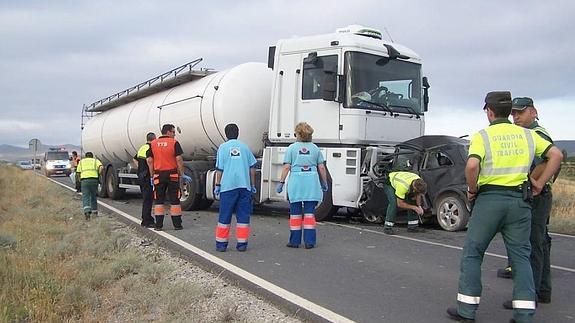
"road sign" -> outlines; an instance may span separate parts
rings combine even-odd
[[[41,145],[41,144],[39,139],[31,139],[29,142],[29,146],[30,150],[37,152]]]

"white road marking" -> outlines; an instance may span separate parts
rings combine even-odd
[[[575,238],[575,235],[564,234],[549,232],[549,235],[554,236],[556,236],[568,238]]]
[[[194,246],[163,231],[150,231],[161,236],[183,247],[201,257],[221,267],[282,298],[300,307],[305,309],[326,320],[332,322],[355,322],[347,318],[308,300],[288,291],[264,279],[250,273],[240,268]],[[140,220],[102,201],[98,200],[98,204],[103,206],[133,222],[139,224]],[[74,192],[75,189],[52,179],[48,178],[51,181]]]
[[[387,236],[391,238],[395,238],[413,241],[415,242],[426,243],[424,244],[439,246],[452,249],[460,250],[464,249],[462,247],[451,245],[419,239],[405,236],[397,235],[387,235],[383,232],[365,228],[360,227],[356,227],[349,225],[335,223],[329,222],[323,222],[322,225],[330,225],[348,228],[350,229],[382,235]],[[561,266],[551,265],[551,268],[568,272],[575,273],[575,269]],[[488,252],[484,253],[486,255],[498,258],[507,259],[507,256]]]

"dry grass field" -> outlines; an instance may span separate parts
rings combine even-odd
[[[271,321],[290,322],[295,320],[261,300],[216,276],[171,255],[151,241],[139,237],[132,229],[106,216],[101,216],[88,221],[83,220],[80,201],[70,192],[28,171],[21,171],[13,167],[0,166],[0,322],[85,322],[164,321],[194,322]]]
[[[571,234],[575,234],[575,177],[568,176],[562,171],[560,178],[555,182],[552,189],[553,195],[553,204],[549,226],[549,230],[553,232]]]

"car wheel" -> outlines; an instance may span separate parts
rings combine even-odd
[[[374,224],[378,224],[383,223],[384,218],[383,218],[381,214],[367,210],[362,210],[362,214],[363,218],[366,222]]]
[[[436,216],[439,224],[445,231],[456,231],[463,230],[467,225],[469,218],[469,212],[466,206],[466,204],[458,194],[454,193],[447,193],[439,197],[436,202]]]

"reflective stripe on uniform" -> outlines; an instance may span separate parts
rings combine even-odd
[[[219,242],[227,242],[229,237],[230,228],[230,224],[223,224],[218,222],[216,229],[216,241]]]
[[[170,215],[173,216],[181,216],[182,212],[181,205],[171,205],[170,208]]]
[[[387,226],[393,227],[394,226],[394,222],[386,221],[385,221],[384,225]]]
[[[303,228],[306,229],[315,229],[316,227],[316,220],[314,214],[304,214],[303,223]]]
[[[418,220],[411,220],[413,221],[408,221],[408,225],[417,225],[419,223]]]
[[[487,132],[485,129],[479,131],[482,138],[485,151],[484,162],[482,166],[480,171],[480,175],[485,176],[502,175],[506,175],[522,173],[528,173],[530,169],[531,164],[515,167],[495,167],[492,154],[491,146]],[[528,152],[529,156],[529,160],[532,161],[535,154],[535,148],[533,139],[531,131],[528,129],[524,129],[525,136],[526,136]]]
[[[165,209],[163,204],[158,204],[160,205],[154,205],[154,215],[159,216],[163,216],[165,213]]]
[[[513,300],[512,302],[514,310],[515,309],[536,309],[536,303],[535,301],[517,300]]]
[[[249,235],[250,231],[250,227],[249,223],[237,223],[236,226],[236,236],[237,242],[242,243],[247,242]]]
[[[468,304],[476,305],[480,303],[480,296],[471,296],[458,293],[457,296],[457,301]]]
[[[290,215],[289,223],[290,227],[290,230],[301,230],[302,226],[302,221],[303,223],[302,216],[300,215]]]

